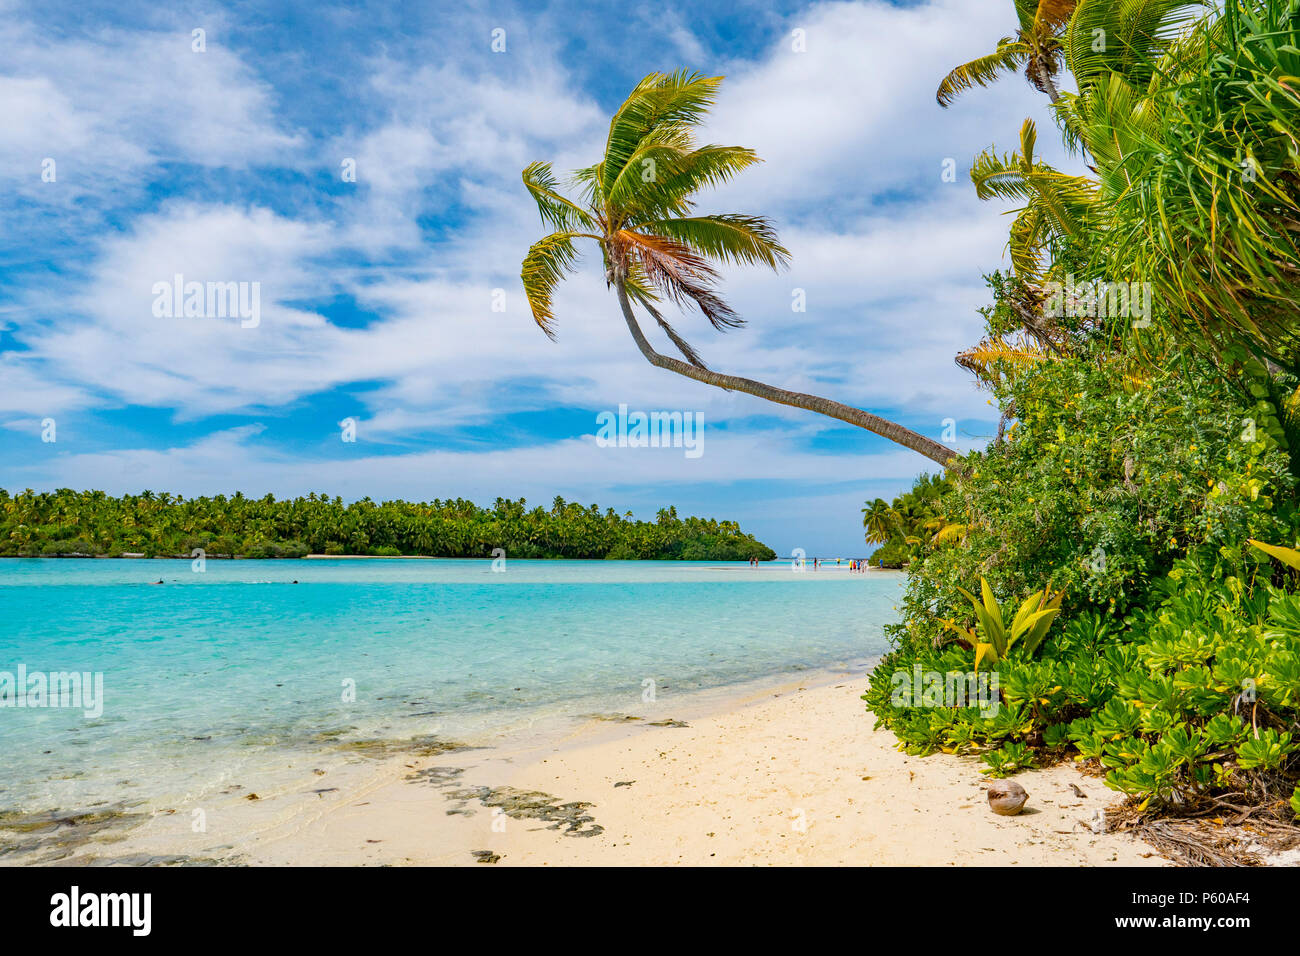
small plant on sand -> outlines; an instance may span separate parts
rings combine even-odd
[[[1010,776],[1024,770],[1034,768],[1036,764],[1033,751],[1023,743],[1008,743],[1001,748],[984,754],[983,759],[988,766],[982,773],[998,778]]]

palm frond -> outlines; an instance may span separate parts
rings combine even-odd
[[[1027,200],[1033,195],[1026,179],[1024,170],[1016,154],[998,156],[991,150],[986,150],[977,156],[971,168],[970,177],[976,189],[977,196],[982,200],[997,198],[1012,200]]]
[[[642,141],[651,131],[664,128],[697,126],[715,101],[722,77],[706,77],[696,73],[681,70],[671,74],[651,73],[641,81],[613,116],[601,165],[601,186],[604,195],[608,198],[617,179],[636,152]]]
[[[938,529],[931,538],[932,544],[939,545],[964,539],[969,527],[963,523],[947,523]]]
[[[1021,143],[1020,155],[1022,164],[1031,168],[1035,162],[1035,151],[1037,136],[1036,125],[1030,118],[1026,118],[1022,124],[1020,135]]]
[[[643,135],[632,154],[604,193],[607,202],[612,206],[626,206],[635,201],[638,194],[657,194],[663,191],[661,175],[683,161],[694,147],[689,130],[677,125],[669,125],[651,129]]]
[[[1018,276],[1027,281],[1036,280],[1041,274],[1041,253],[1045,240],[1043,226],[1043,218],[1038,207],[1031,205],[1022,210],[1012,224],[1010,230],[1008,248],[1014,270]]]
[[[594,230],[597,224],[588,213],[558,192],[558,182],[554,176],[549,163],[533,162],[522,171],[523,183],[536,202],[542,219],[556,230],[567,231],[579,229]]]
[[[1079,0],[1068,29],[1065,53],[1067,65],[1082,90],[1091,83],[1110,74],[1118,74],[1135,87],[1144,87],[1154,71],[1156,60],[1188,23],[1205,10],[1205,0]]]
[[[571,175],[571,182],[578,190],[584,202],[593,209],[605,207],[604,197],[601,191],[602,163],[597,163],[591,166],[576,170]]]
[[[643,230],[675,240],[712,259],[750,265],[759,264],[775,269],[789,265],[790,252],[779,243],[774,227],[766,217],[731,214],[714,215],[657,220],[644,224]]]
[[[1091,217],[1096,198],[1095,187],[1091,180],[1062,173],[1048,165],[1036,162],[1033,157],[1036,144],[1036,126],[1027,118],[1021,128],[1021,153],[998,157],[991,149],[976,157],[970,174],[979,198],[986,200],[994,198],[1023,200],[1025,204],[1012,226],[1009,247],[1016,273],[1024,279],[1036,279],[1040,273],[1040,253],[1044,247],[1054,247],[1067,238],[1078,236]]]
[[[1001,75],[1018,70],[1029,59],[1030,51],[1027,45],[1011,37],[1001,38],[996,51],[954,68],[942,81],[936,93],[936,99],[940,106],[947,108],[960,93],[975,86],[988,87]]]
[[[1078,236],[1083,230],[1095,200],[1095,186],[1085,178],[1072,176],[1040,164],[1026,178],[1027,185],[1031,191],[1033,204],[1038,207],[1050,226],[1056,237]]]
[[[569,271],[573,270],[578,254],[574,241],[584,234],[569,232],[557,232],[543,238],[531,246],[522,264],[521,277],[526,297],[536,323],[550,338],[554,339],[552,301],[553,290]]]
[[[1025,370],[1050,358],[1050,354],[1037,343],[1023,339],[1018,340],[993,337],[982,341],[977,345],[958,353],[954,359],[957,365],[973,373],[981,383],[991,387],[1003,379],[1012,379]]]
[[[1062,30],[1068,24],[1079,0],[1038,0],[1034,14],[1033,26],[1038,35],[1052,35]]]
[[[693,303],[716,329],[723,331],[743,325],[745,321],[712,289],[718,275],[705,258],[683,243],[666,237],[639,233],[629,230],[621,230],[612,237],[639,265],[650,285],[659,290],[679,305]]]
[[[634,222],[689,214],[695,208],[691,196],[703,189],[718,186],[729,181],[741,171],[762,161],[753,150],[743,147],[708,145],[689,150],[667,160],[665,165],[657,170],[654,183],[640,189],[623,204],[630,221]]]

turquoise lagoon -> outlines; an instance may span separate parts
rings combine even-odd
[[[208,561],[201,573],[183,560],[8,559],[0,561],[0,673],[83,672],[103,674],[103,714],[93,718],[74,708],[0,706],[0,810],[41,811],[108,805],[159,805],[204,793],[296,759],[309,761],[351,741],[395,741],[432,736],[467,741],[590,713],[638,711],[649,680],[665,716],[684,694],[812,668],[862,663],[887,649],[881,627],[895,618],[903,578],[893,573],[852,574],[838,568],[795,573],[787,561],[762,566],[720,563],[509,560],[498,573],[490,561],[374,559]]]

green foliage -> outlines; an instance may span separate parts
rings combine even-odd
[[[1300,5],[1294,0],[1228,0],[1195,29],[1168,45],[1160,59],[1137,76],[1103,70],[1086,78],[1081,114],[1089,122],[1083,136],[1097,164],[1102,192],[1101,211],[1108,225],[1096,251],[1109,274],[1140,277],[1152,283],[1157,299],[1164,304],[1170,330],[1215,352],[1236,343],[1270,356],[1294,371],[1298,357],[1295,315],[1300,302],[1300,281],[1293,264],[1300,260],[1300,240],[1294,226],[1300,206],[1300,85]],[[1120,5],[1092,2],[1094,8]]]
[[[1265,729],[1257,738],[1249,738],[1237,747],[1238,763],[1244,769],[1259,769],[1273,771],[1281,769],[1285,758],[1296,750],[1289,732],[1280,733],[1273,728]]]
[[[551,509],[527,509],[525,500],[498,499],[490,509],[462,499],[414,503],[395,500],[378,504],[367,498],[345,505],[340,498],[314,494],[290,500],[252,499],[242,495],[190,498],[147,492],[115,499],[97,491],[79,492],[64,489],[39,495],[30,490],[12,496],[0,489],[0,556],[117,555],[124,553],[188,557],[196,547],[213,557],[296,558],[309,553],[489,557],[497,547],[513,558],[597,558],[711,560],[774,559],[775,552],[743,532],[735,522],[678,517],[675,508],[662,509],[653,523],[556,499]]]
[[[1182,805],[1219,791],[1248,789],[1251,776],[1280,776],[1294,782],[1300,773],[1296,735],[1300,716],[1300,597],[1274,585],[1270,568],[1238,552],[1230,558],[1194,555],[1181,559],[1119,626],[1088,612],[1068,620],[1043,647],[1040,660],[1012,652],[998,664],[1002,705],[994,718],[977,710],[919,706],[918,700],[896,708],[881,695],[881,686],[896,669],[954,667],[959,653],[953,645],[911,644],[888,655],[875,672],[866,699],[881,725],[890,727],[911,752],[949,751],[981,754],[991,773],[1002,775],[1032,766],[1043,754],[1068,754],[1104,769],[1108,785],[1148,805]]]
[[[940,639],[940,620],[954,616],[965,602],[956,587],[984,576],[997,594],[1023,594],[1044,584],[1065,594],[1066,617],[1087,609],[1123,614],[1188,550],[1202,546],[1239,552],[1246,538],[1275,539],[1286,533],[1293,484],[1288,457],[1270,434],[1257,430],[1244,441],[1242,423],[1254,405],[1209,366],[1190,357],[1146,381],[1126,379],[1122,362],[1100,353],[1087,357],[1061,359],[1028,370],[1007,387],[1004,400],[1020,411],[1004,442],[968,456],[935,509],[962,515],[966,530],[966,546],[916,547],[905,604],[905,627],[910,641]]]
[[[959,516],[961,539],[946,546],[921,538],[909,546],[908,585],[892,649],[874,673],[864,700],[910,751],[977,753],[997,776],[1065,755],[1105,773],[1108,785],[1146,807],[1191,806],[1218,793],[1275,794],[1284,783],[1300,815],[1300,561],[1296,491],[1300,445],[1300,353],[1297,349],[1298,243],[1300,1],[1227,0],[1193,24],[1187,5],[1169,0],[1078,0],[1067,23],[1049,32],[1077,87],[1053,105],[1068,146],[1085,154],[1096,178],[1073,182],[1034,161],[1036,127],[1023,123],[1019,154],[978,158],[973,175],[979,196],[1015,197],[1026,203],[1010,233],[1014,275],[989,277],[995,303],[985,311],[987,343],[1029,342],[1037,357],[1008,374],[983,374],[1009,426],[996,442],[954,467],[934,513]],[[975,634],[952,623],[975,610],[983,636],[1007,630],[998,604],[1043,586],[1065,594],[1053,634],[1036,656],[1014,648],[996,660],[1000,707],[983,711],[885,695],[895,670],[944,672],[967,665]],[[1151,323],[1101,311],[1061,312],[1044,280],[1075,276],[1152,286]],[[989,68],[967,79],[983,83],[997,73]],[[962,590],[977,579],[982,585],[979,599]]]

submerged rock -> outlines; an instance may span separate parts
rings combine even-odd
[[[63,811],[57,810],[30,812],[11,810],[0,811],[0,858],[11,857],[24,862],[51,863],[71,857],[91,845],[121,839],[127,831],[145,822],[149,815],[125,805],[79,811]]]

